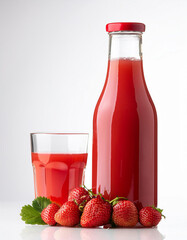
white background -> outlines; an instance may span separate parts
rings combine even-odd
[[[33,178],[30,151],[30,142],[29,133],[38,131],[43,132],[90,132],[89,147],[89,155],[86,176],[86,184],[91,187],[91,172],[92,118],[95,105],[104,84],[107,66],[108,38],[105,28],[106,23],[117,21],[138,21],[146,24],[146,31],[143,35],[143,50],[144,70],[146,82],[156,107],[158,115],[158,174],[159,206],[167,209],[168,205],[174,204],[174,196],[182,205],[187,199],[187,51],[187,0],[157,0],[153,1],[145,0],[96,0],[92,1],[86,0],[0,0],[0,201],[20,201],[28,203],[34,198]],[[183,212],[187,210],[186,205]]]

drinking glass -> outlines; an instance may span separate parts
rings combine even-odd
[[[34,175],[34,179],[35,197],[42,196],[49,198],[51,201],[56,203],[60,205],[67,201],[69,193],[72,189],[81,185],[84,184],[84,177],[87,160],[88,133],[31,133],[31,147],[32,163]]]

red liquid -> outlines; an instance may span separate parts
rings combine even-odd
[[[146,86],[143,74],[142,61],[138,60],[122,59],[117,59],[109,61],[107,77],[104,87],[95,109],[93,121],[93,152],[92,185],[94,192],[101,192],[108,199],[112,199],[118,196],[126,197],[130,200],[135,202],[139,208],[150,205],[157,205],[157,120],[156,111]]]
[[[32,162],[34,171],[35,189],[35,197],[40,196],[44,196],[51,199],[51,201],[58,203],[60,205],[67,201],[69,193],[72,189],[79,186],[83,184],[84,170],[86,166],[87,160],[87,154],[52,154],[36,153],[32,153]]]

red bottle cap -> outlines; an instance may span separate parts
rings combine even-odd
[[[106,26],[106,31],[108,32],[125,31],[130,31],[145,32],[145,24],[141,23],[133,22],[116,22],[114,23],[108,23]]]

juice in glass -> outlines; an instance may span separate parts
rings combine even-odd
[[[84,170],[86,166],[87,160],[87,153],[81,154],[54,154],[36,153],[32,153],[32,162],[34,171],[35,181],[35,192],[36,196],[44,196],[48,198],[52,201],[61,205],[67,201],[69,193],[72,189],[78,186],[82,185],[83,181],[84,174]]]
[[[31,134],[32,161],[34,176],[35,197],[41,196],[49,198],[51,201],[61,205],[68,200],[68,195],[72,189],[78,187],[84,183],[84,174],[86,166],[87,160],[87,146],[88,134],[62,134],[54,133],[56,134],[40,133]]]

